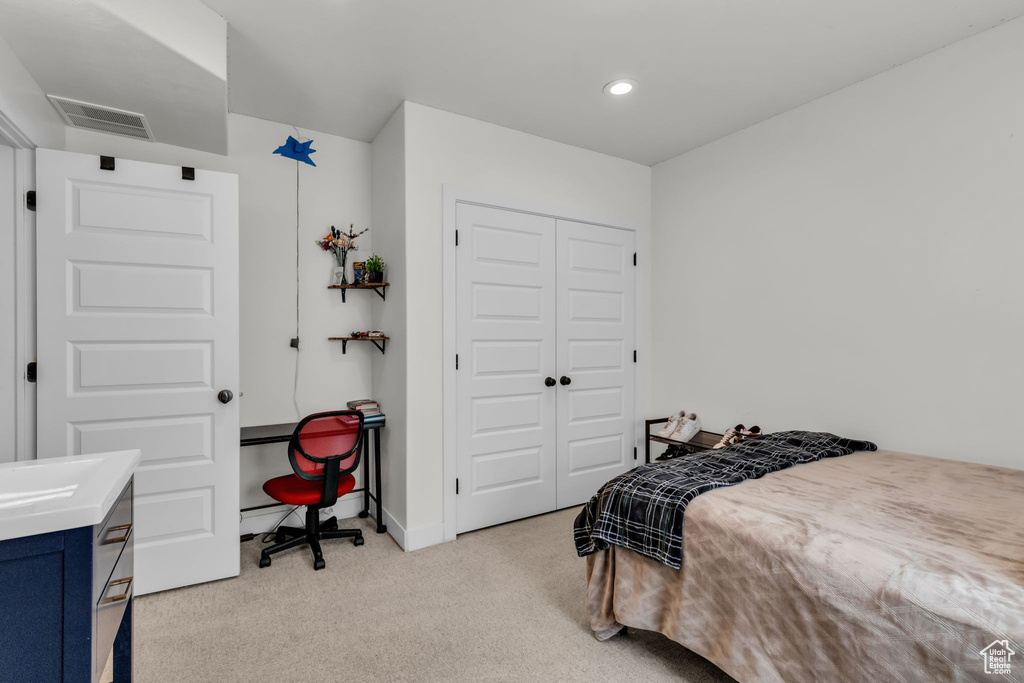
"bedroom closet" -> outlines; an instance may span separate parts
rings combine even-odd
[[[456,206],[456,309],[457,337],[456,406],[457,532],[466,531],[584,503],[603,483],[635,465],[635,233],[631,230],[461,202]]]

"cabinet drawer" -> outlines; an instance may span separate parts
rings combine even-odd
[[[95,615],[93,621],[93,666],[94,680],[98,679],[108,658],[129,601],[133,594],[134,567],[133,556],[134,537],[132,533],[123,544],[123,549],[110,574],[103,582],[99,596],[94,605]]]
[[[100,593],[105,589],[107,581],[133,530],[133,517],[132,502],[133,480],[129,480],[124,490],[102,524],[96,526],[93,555],[93,603],[100,599]]]

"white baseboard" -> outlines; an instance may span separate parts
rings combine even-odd
[[[445,542],[444,525],[442,522],[434,525],[412,529],[405,531],[405,536],[406,544],[402,547],[407,551],[413,551],[440,544]]]
[[[444,524],[439,524],[407,530],[395,520],[385,507],[383,511],[384,522],[387,526],[388,531],[401,548],[407,552],[418,550],[445,542],[444,535]]]
[[[274,530],[281,523],[291,526],[303,526],[305,517],[305,507],[300,507],[286,520],[281,520],[292,507],[285,505],[278,505],[241,513],[240,534],[263,534]],[[408,552],[422,549],[445,542],[443,523],[407,530],[393,518],[387,509],[383,509],[383,523],[387,526],[388,532],[401,548]],[[356,517],[362,509],[363,500],[361,494],[350,498],[343,498],[336,503],[330,513],[321,515],[325,519],[331,515],[341,519]]]
[[[240,513],[240,534],[260,534],[269,532],[275,529],[277,525],[283,523],[289,526],[303,526],[305,519],[305,507],[298,507],[286,522],[282,519],[292,506],[286,505],[277,505],[272,507],[264,508]],[[363,505],[362,493],[360,493],[349,498],[342,498],[336,502],[330,513],[321,515],[322,520],[334,516],[340,519],[355,517],[362,511]]]
[[[398,523],[386,508],[382,508],[384,523],[387,526],[388,532],[400,547],[404,550],[406,550],[407,533],[403,526]]]

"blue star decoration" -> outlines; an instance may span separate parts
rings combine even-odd
[[[286,142],[275,150],[273,154],[279,154],[286,158],[294,159],[298,161],[302,161],[312,166],[317,166],[310,158],[310,154],[315,153],[316,149],[311,149],[312,139],[301,143],[292,136],[289,135]]]

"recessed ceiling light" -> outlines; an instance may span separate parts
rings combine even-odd
[[[631,79],[620,79],[611,82],[606,85],[603,90],[606,95],[624,95],[629,93],[635,89],[637,85],[637,82]]]

